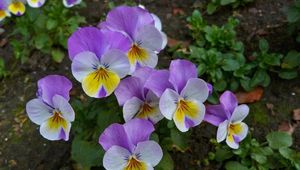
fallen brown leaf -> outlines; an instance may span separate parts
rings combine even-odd
[[[267,109],[269,109],[270,110],[272,115],[274,116],[276,114],[273,109],[274,109],[274,105],[271,103],[267,103],[266,105]]]
[[[168,37],[168,41],[167,45],[172,48],[172,47],[176,46],[180,44],[182,46],[180,47],[184,47],[185,48],[189,46],[190,42],[188,41],[182,41],[178,40]]]
[[[297,121],[300,121],[300,108],[296,109],[294,109],[293,112],[293,119]]]
[[[278,130],[281,131],[289,133],[291,135],[292,135],[296,127],[296,125],[294,125],[294,126],[289,123],[290,122],[285,121],[283,122],[279,125]]]
[[[236,98],[237,96],[238,103],[252,103],[260,100],[262,96],[264,91],[262,87],[258,87],[253,90],[249,92],[240,92],[236,93]]]
[[[178,15],[176,14],[183,15],[186,13],[182,10],[184,9],[178,8],[173,8],[173,15]]]

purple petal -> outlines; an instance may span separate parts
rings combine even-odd
[[[154,71],[156,71],[155,69],[148,67],[141,67],[133,73],[132,76],[135,77],[139,78],[141,80],[142,84],[145,84],[148,79]]]
[[[179,93],[180,93],[182,89],[183,89],[187,82],[190,78],[197,78],[197,70],[195,65],[191,62],[187,60],[183,60],[177,59],[178,60],[174,60],[171,62],[169,70],[170,70],[170,75],[169,80],[173,85],[177,91]]]
[[[147,25],[139,29],[135,38],[135,42],[138,42],[141,47],[144,48],[148,49],[152,51],[156,51],[159,52],[162,48],[163,41],[163,37],[160,31],[153,25]]]
[[[158,70],[154,72],[153,72],[149,78],[148,79],[145,85],[145,88],[147,88],[154,92],[155,95],[159,97],[160,97],[167,88],[173,89],[173,87],[171,83],[170,83],[168,79],[169,79],[169,71],[165,70]]]
[[[142,82],[141,81],[139,78],[133,77],[129,77],[122,80],[117,88],[114,93],[115,93],[117,99],[120,106],[124,105],[125,102],[133,97],[136,97],[142,100],[144,99]]]
[[[105,42],[105,35],[98,28],[94,27],[83,27],[85,28],[81,28],[74,32],[68,40],[68,50],[70,59],[73,60],[73,59],[77,54],[86,51],[94,52],[99,59],[102,56],[104,52],[107,48],[109,44]]]
[[[70,97],[69,98],[69,93],[72,88],[72,84],[71,81],[66,78],[66,77],[58,75],[50,75],[43,78],[38,81],[38,97],[40,97],[43,101],[52,106],[53,106],[52,99],[54,95],[59,95],[63,97],[68,101],[69,101]]]
[[[220,100],[219,98],[221,105],[222,103],[224,107],[227,111],[227,116],[229,120],[231,116],[231,115],[236,107],[237,107],[238,103],[238,102],[234,94],[230,91],[226,91],[221,95]]]
[[[120,146],[127,149],[127,150],[132,151],[133,147],[132,143],[130,142],[123,125],[115,123],[106,128],[99,138],[99,142],[105,151],[106,151],[113,146]]]
[[[138,7],[119,6],[111,10],[108,14],[106,19],[105,24],[100,24],[100,27],[103,28],[103,26],[115,29],[116,30],[122,31],[126,33],[133,39],[138,29],[146,25],[154,25],[154,21],[150,13],[146,11],[146,10],[139,7]]]
[[[102,31],[105,35],[109,45],[110,45],[110,49],[117,49],[123,52],[127,53],[131,47],[132,43],[129,37],[119,32],[107,30],[102,30]]]
[[[226,120],[227,119],[228,119],[226,115],[227,115],[226,111],[222,104],[218,105],[210,105],[206,106],[206,111],[205,115],[204,120],[215,126],[219,126],[219,124]]]
[[[142,119],[132,119],[123,125],[128,136],[128,137],[132,144],[136,146],[139,142],[141,142],[149,140],[151,133],[155,130],[153,125],[150,121]]]
[[[208,83],[207,84],[209,92],[209,95],[211,95],[213,91],[213,87],[212,84]]]

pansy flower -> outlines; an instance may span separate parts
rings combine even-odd
[[[220,96],[220,105],[208,105],[204,120],[212,124],[213,125],[218,126],[217,135],[217,142],[223,142],[226,138],[226,142],[229,147],[236,149],[239,147],[239,142],[243,140],[247,136],[248,130],[248,126],[242,122],[249,113],[249,108],[246,104],[239,105],[235,96],[232,92],[226,91]]]
[[[115,123],[106,128],[99,138],[99,142],[103,148],[106,152],[103,159],[103,165],[105,169],[110,170],[150,170],[159,163],[162,158],[163,154],[161,147],[154,141],[149,140],[150,135],[154,130],[152,123],[146,120],[142,119],[133,119],[122,125]]]
[[[29,6],[34,8],[38,8],[44,5],[46,1],[47,0],[27,0],[27,2]]]
[[[81,0],[63,0],[63,3],[65,7],[69,8],[81,3]]]
[[[27,2],[24,0],[11,0],[11,1],[8,7],[9,11],[13,14],[17,16],[20,16],[24,14],[26,10],[25,3]]]
[[[62,139],[66,141],[69,139],[69,134],[71,126],[71,122],[74,121],[75,114],[70,104],[68,103],[69,99],[69,92],[72,87],[72,83],[68,79],[63,76],[55,75],[51,75],[43,78],[38,81],[38,87],[37,98],[30,100],[26,105],[26,111],[31,121],[40,126],[40,132],[43,137],[49,140],[58,140]]]
[[[163,117],[159,109],[159,98],[150,90],[144,87],[145,84],[148,78],[152,73],[158,71],[148,67],[143,67],[134,72],[134,74],[130,77],[123,79],[115,92],[119,105],[123,106],[123,115],[126,122],[134,118],[141,118],[150,120],[152,123],[156,123],[162,119]]]
[[[209,91],[208,84],[197,76],[197,71],[196,66],[192,63],[186,60],[173,60],[170,65],[169,72],[161,72],[153,73],[150,77],[145,86],[149,89],[153,91],[156,95],[160,97],[159,105],[161,113],[169,120],[174,120],[176,126],[180,131],[185,132],[191,127],[199,125],[202,121],[204,117],[205,111],[205,107],[203,103],[208,97]]]
[[[105,21],[99,24],[99,28],[118,31],[130,37],[131,46],[127,53],[128,58],[131,67],[130,72],[131,74],[135,71],[137,67],[143,66],[147,66],[153,68],[157,65],[158,59],[157,53],[161,51],[165,47],[167,40],[166,36],[161,30],[161,23],[157,16],[153,15],[146,10],[140,7],[135,7],[121,6],[115,8],[109,12]]]
[[[10,13],[8,9],[9,1],[10,0],[1,0],[0,3],[0,21],[1,21],[7,17],[10,16]]]
[[[115,90],[119,83],[121,78],[125,77],[129,72],[130,66],[125,53],[130,47],[130,42],[128,38],[124,35],[118,32],[111,31],[107,30],[101,30],[97,28],[93,27],[84,27],[86,28],[81,28],[72,34],[68,41],[68,49],[70,58],[72,61],[72,74],[78,81],[82,83],[83,90],[87,95],[91,97],[100,98],[108,96]]]

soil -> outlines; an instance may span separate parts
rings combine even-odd
[[[52,142],[44,139],[39,135],[38,127],[28,120],[24,109],[27,101],[34,98],[36,89],[36,81],[46,75],[55,73],[65,75],[74,81],[74,85],[79,86],[70,73],[70,62],[67,56],[61,64],[53,62],[49,56],[45,56],[37,51],[34,52],[27,63],[21,64],[14,59],[12,49],[8,44],[0,49],[0,56],[4,57],[7,63],[6,67],[12,74],[0,81],[0,170],[13,169],[50,169],[74,169],[73,163],[70,159],[70,146],[71,142]],[[228,17],[233,15],[240,20],[240,24],[237,29],[239,39],[245,43],[246,50],[246,54],[251,54],[253,50],[257,49],[258,39],[261,37],[265,38],[270,42],[271,51],[285,53],[292,49],[299,49],[296,44],[293,36],[289,35],[287,31],[287,20],[282,9],[293,1],[291,0],[256,0],[244,7],[233,9],[229,7],[219,9],[214,15],[208,16],[204,11],[205,2],[198,0],[164,0],[158,1],[150,0],[146,0],[141,2],[148,9],[160,17],[163,24],[163,29],[170,38],[180,41],[191,41],[187,24],[186,19],[192,12],[195,8],[200,9],[204,15],[205,20],[211,24],[221,25],[226,22]],[[273,75],[270,87],[264,89],[264,96],[260,101],[251,105],[251,112],[246,121],[250,126],[255,137],[262,141],[265,139],[265,135],[272,130],[277,130],[279,126],[283,122],[291,122],[292,110],[300,107],[300,78],[289,81],[279,79],[276,75]],[[212,146],[209,141],[211,138],[215,138],[216,128],[204,123],[192,130],[192,136],[189,141],[190,149],[184,153],[174,150],[172,154],[176,170],[211,169],[221,169],[220,165],[202,166],[203,159],[207,157],[208,152],[213,150]],[[79,12],[86,17],[89,25],[96,25],[108,10],[108,1],[93,0],[86,2],[87,7]],[[160,55],[160,67],[167,67],[171,59],[177,57],[163,51]],[[293,147],[300,150],[300,128],[296,128],[293,134],[294,142]],[[7,32],[0,36],[0,40],[6,38],[13,26],[5,26]],[[273,112],[267,108],[266,104],[274,104]],[[117,1],[116,4],[122,4],[124,1]]]

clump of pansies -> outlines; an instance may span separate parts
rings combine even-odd
[[[99,138],[99,142],[105,151],[103,162],[105,168],[111,170],[126,169],[130,170],[139,169],[151,169],[159,163],[163,155],[162,150],[158,143],[148,139],[154,129],[154,125],[164,118],[173,120],[179,131],[185,132],[205,121],[218,127],[216,140],[221,143],[224,139],[230,148],[238,149],[240,143],[246,136],[248,132],[248,126],[242,122],[249,112],[248,105],[239,105],[234,94],[228,90],[221,95],[219,105],[208,105],[204,104],[214,88],[198,77],[196,66],[190,61],[178,59],[171,61],[169,69],[159,70],[155,69],[158,62],[158,53],[166,46],[167,40],[166,34],[162,30],[162,24],[157,16],[149,12],[142,6],[131,7],[125,6],[119,6],[109,12],[105,21],[100,23],[97,27],[86,27],[80,28],[68,39],[68,48],[69,56],[72,62],[71,67],[72,73],[76,80],[80,82],[85,93],[89,96],[95,98],[104,98],[114,93],[119,105],[123,107],[123,115],[125,124],[113,124],[106,128]],[[71,124],[74,119],[74,111],[68,102],[69,98],[69,92],[72,86],[71,82],[65,77],[57,75],[50,75],[38,81],[38,87],[37,98],[28,102],[26,108],[29,118],[35,123],[39,125],[42,136],[50,140],[68,140]]]
[[[1,21],[7,17],[11,16],[11,14],[18,16],[20,16],[24,14],[26,10],[26,6],[24,5],[28,4],[30,7],[34,8],[38,8],[42,7],[45,4],[46,0],[0,0],[0,21]],[[69,8],[82,2],[80,1],[82,0],[62,0],[62,4],[63,3],[65,7]]]

